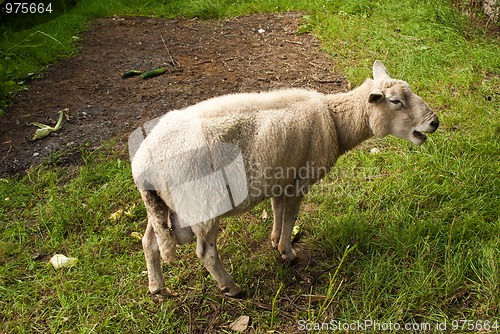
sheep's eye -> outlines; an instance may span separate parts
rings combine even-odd
[[[402,102],[399,100],[395,99],[391,99],[390,102],[395,105],[402,105]]]

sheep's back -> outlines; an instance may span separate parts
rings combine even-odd
[[[140,174],[141,170],[171,168],[165,173],[179,180],[189,178],[193,169],[200,168],[200,160],[213,159],[210,155],[217,151],[216,145],[230,145],[233,149],[230,158],[237,153],[241,154],[248,180],[263,186],[279,185],[284,186],[292,182],[294,178],[293,173],[283,174],[282,170],[298,169],[303,166],[318,167],[330,164],[337,154],[334,150],[330,152],[335,136],[324,95],[315,91],[295,89],[258,93],[233,94],[215,98],[202,102],[182,110],[171,111],[163,117],[141,145],[135,156],[141,161],[133,164],[134,175]],[[248,205],[252,206],[254,201],[250,197]],[[255,202],[260,201],[262,196],[256,196]]]

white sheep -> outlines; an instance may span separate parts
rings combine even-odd
[[[291,234],[302,199],[312,185],[324,176],[341,155],[372,136],[382,137],[389,134],[406,139],[418,145],[426,140],[425,132],[435,132],[439,123],[437,117],[423,100],[412,92],[405,81],[390,79],[386,69],[380,61],[375,61],[373,68],[374,79],[368,79],[359,87],[347,93],[328,95],[309,90],[291,89],[264,92],[226,95],[208,100],[182,110],[172,111],[163,116],[140,145],[132,160],[133,176],[147,209],[148,224],[142,241],[148,270],[150,292],[154,294],[166,294],[169,290],[165,287],[160,258],[168,262],[174,258],[176,245],[188,242],[195,236],[197,240],[196,254],[216,281],[220,289],[229,296],[238,296],[242,291],[222,265],[216,246],[220,218],[245,212],[267,198],[271,198],[274,218],[271,241],[286,260],[295,261],[296,255],[291,244]]]

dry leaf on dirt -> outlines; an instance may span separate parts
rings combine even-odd
[[[246,330],[248,326],[250,318],[248,317],[250,316],[243,315],[229,325],[229,328],[234,331],[238,332],[242,332]]]

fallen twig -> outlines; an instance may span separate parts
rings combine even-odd
[[[1,162],[2,162],[7,159],[7,158],[13,147],[11,144],[7,152],[3,158],[2,158]],[[4,144],[3,142],[2,144]]]
[[[175,60],[173,58],[167,46],[166,45],[165,41],[162,35],[160,35],[161,38],[164,46],[170,58],[170,62],[169,62],[172,66],[176,67],[180,66],[178,62]]]
[[[343,81],[339,79],[317,79],[316,81],[321,84],[327,84],[336,83],[340,83]]]
[[[201,65],[207,63],[211,63],[214,61],[212,60],[204,60],[206,61],[201,61],[194,64],[192,65],[194,66]]]
[[[302,45],[303,45],[303,43],[298,41],[284,40],[285,42],[293,44]]]
[[[319,69],[323,70],[327,70],[326,68],[312,62],[309,62],[308,64]]]

